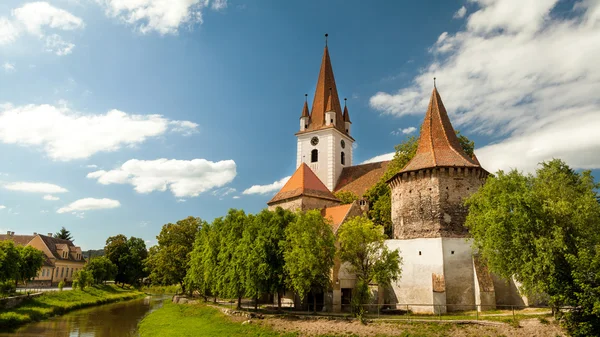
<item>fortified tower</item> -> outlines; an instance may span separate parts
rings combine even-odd
[[[411,310],[430,312],[474,309],[476,304],[488,301],[495,304],[493,284],[488,274],[477,275],[467,230],[464,225],[468,209],[463,204],[465,198],[475,192],[483,185],[488,174],[480,165],[476,157],[467,155],[460,144],[435,85],[420,133],[416,155],[400,172],[390,179],[393,231],[393,239],[386,242],[391,249],[399,249],[403,258],[403,275],[400,281],[392,287],[398,303],[430,304],[430,306],[415,307]]]
[[[342,110],[337,90],[328,49],[326,43],[311,110],[309,112],[307,99],[305,100],[300,119],[300,129],[297,135],[297,167],[300,167],[305,162],[329,190],[333,190],[344,167],[352,166],[352,147],[354,140],[350,135],[350,129],[351,123],[347,106]]]

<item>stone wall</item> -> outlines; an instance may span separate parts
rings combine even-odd
[[[36,294],[23,295],[11,297],[4,298],[0,299],[0,308],[4,309],[8,309],[13,308],[19,305],[24,301],[28,299],[38,297],[44,294],[42,293],[34,293]]]
[[[393,239],[429,238],[438,237],[468,237],[468,232],[464,225],[468,209],[463,205],[464,199],[476,191],[484,184],[487,173],[480,169],[451,168],[437,168],[405,173],[396,177],[390,184],[392,192],[392,207]]]
[[[270,211],[274,211],[278,207],[294,212],[299,210],[304,211],[315,209],[321,209],[324,207],[329,207],[336,206],[340,204],[340,202],[332,200],[318,198],[305,196],[301,196],[294,198],[285,200],[281,202],[267,206]]]

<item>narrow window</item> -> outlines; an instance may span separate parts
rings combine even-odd
[[[419,255],[422,255],[421,252],[422,251],[419,251]]]
[[[313,149],[311,152],[311,162],[318,162],[318,151],[317,149]]]
[[[345,165],[345,153],[343,152],[341,152],[341,164],[344,165]]]
[[[330,123],[333,123],[333,119],[330,119]]]
[[[454,251],[451,251],[451,254],[454,255]]]

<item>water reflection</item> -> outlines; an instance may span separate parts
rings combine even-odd
[[[124,337],[137,336],[137,325],[142,318],[148,313],[162,306],[162,301],[167,297],[162,296],[158,297],[148,297],[143,299],[105,305],[76,311],[63,316],[57,317],[46,321],[30,324],[21,328],[13,333],[0,333],[0,337],[13,337],[17,336],[38,337]]]

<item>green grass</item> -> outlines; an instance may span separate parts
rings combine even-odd
[[[8,329],[12,329],[24,324],[45,319],[57,315],[63,314],[73,310],[102,304],[138,298],[144,295],[143,293],[130,288],[124,288],[108,285],[98,285],[100,286],[88,287],[83,291],[79,290],[55,292],[45,293],[44,295],[25,301],[18,307],[4,310],[0,310],[0,329],[4,330]]]
[[[181,292],[181,287],[180,285],[160,286],[152,285],[154,286],[146,286],[141,288],[142,291],[149,294],[177,294]]]
[[[296,336],[296,334],[280,334],[264,327],[252,325],[244,325],[232,321],[217,309],[204,305],[178,305],[167,302],[165,302],[163,307],[153,312],[147,316],[140,322],[139,329],[139,333],[141,337],[160,337],[164,336],[173,337],[198,336],[217,337],[222,336],[227,337],[250,336],[268,337],[283,336],[289,337]]]

